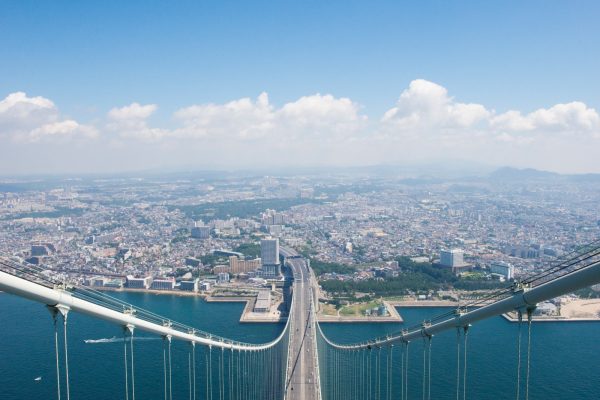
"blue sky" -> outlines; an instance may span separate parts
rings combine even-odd
[[[173,119],[178,111],[194,105],[223,104],[247,97],[255,101],[262,92],[268,93],[269,104],[277,110],[305,96],[330,95],[337,99],[350,99],[368,122],[357,128],[361,137],[383,130],[377,124],[414,80],[422,79],[444,88],[452,102],[480,104],[496,116],[514,109],[524,114],[576,101],[585,104],[584,113],[600,108],[600,52],[600,2],[518,1],[411,1],[287,1],[137,2],[7,1],[0,3],[0,100],[17,91],[51,100],[55,108],[51,122],[70,120],[93,128],[94,145],[77,143],[83,154],[88,145],[96,149],[122,145],[136,135],[126,135],[106,118],[111,109],[132,105],[155,105],[154,109],[135,116],[137,122],[125,124],[129,133],[144,119],[145,128],[173,130],[182,123]],[[575,169],[542,163],[543,153],[528,165],[523,152],[515,155],[515,165],[540,167],[568,171],[600,171],[600,165],[578,165]],[[14,154],[50,144],[38,140],[18,141],[10,131],[4,147]],[[173,158],[139,160],[139,167],[177,166],[175,160],[185,156],[171,147]],[[81,159],[58,163],[56,171],[80,168]],[[164,153],[164,143],[144,144],[150,152]],[[204,160],[212,165],[231,163],[212,157]],[[13,117],[0,128],[15,131]],[[100,160],[87,166],[92,170],[104,168]],[[203,150],[212,145],[206,140],[197,146]],[[590,136],[597,136],[594,116]],[[247,159],[238,166],[253,165],[254,161]],[[62,141],[57,149],[74,145]],[[349,163],[342,156],[335,163]],[[373,156],[364,163],[378,163]],[[428,132],[440,126],[428,124]],[[495,136],[506,133],[494,129]],[[243,131],[243,125],[230,128]],[[33,172],[41,166],[29,166]],[[202,132],[203,139],[212,133]]]

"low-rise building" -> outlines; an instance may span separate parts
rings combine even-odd
[[[253,311],[256,312],[264,313],[269,312],[270,308],[271,298],[271,294],[270,290],[260,290],[257,295],[256,301],[254,306]]]
[[[175,279],[173,278],[161,278],[159,279],[155,279],[153,280],[150,288],[154,290],[173,290],[175,286]]]
[[[147,277],[137,278],[130,275],[131,276],[127,276],[126,281],[126,287],[128,288],[141,289],[149,289],[152,283],[152,277],[148,276]]]
[[[230,278],[230,276],[228,272],[221,272],[217,274],[217,282],[220,283],[224,283],[229,282]]]
[[[194,279],[192,280],[185,280],[180,282],[179,289],[183,291],[188,291],[197,292],[198,290],[199,285],[199,281],[198,279]]]
[[[510,264],[505,262],[500,261],[491,263],[490,268],[490,273],[495,274],[502,276],[507,280],[510,280],[514,278],[514,266]]]

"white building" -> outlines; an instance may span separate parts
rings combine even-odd
[[[217,282],[220,283],[224,283],[229,282],[230,278],[230,277],[229,273],[225,272],[221,272],[217,274]]]
[[[454,249],[450,250],[442,250],[440,254],[440,265],[453,268],[458,267],[464,266],[464,254],[463,250],[459,249]]]
[[[269,312],[270,308],[271,298],[271,294],[270,290],[260,290],[258,293],[256,301],[254,307],[253,311],[255,312],[259,312],[264,313]]]
[[[514,278],[514,266],[510,264],[505,262],[500,261],[498,262],[493,262],[490,266],[490,272],[493,274],[497,274],[503,276],[506,280],[510,280]]]

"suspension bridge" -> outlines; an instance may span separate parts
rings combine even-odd
[[[420,398],[430,400],[432,386],[431,365],[432,343],[436,334],[446,331],[456,331],[456,379],[452,391],[457,400],[469,398],[468,362],[469,358],[469,331],[476,322],[509,312],[518,314],[516,382],[515,399],[529,399],[532,315],[538,303],[596,284],[600,283],[600,240],[566,254],[539,272],[510,286],[396,333],[358,343],[344,344],[334,342],[325,335],[316,317],[318,304],[316,280],[306,261],[291,249],[283,249],[282,253],[293,277],[289,314],[282,332],[272,342],[259,344],[242,342],[211,334],[135,306],[88,287],[74,285],[49,277],[39,266],[24,264],[10,257],[0,257],[0,290],[38,302],[48,307],[54,329],[53,343],[56,365],[56,398],[70,400],[69,353],[69,313],[76,312],[107,321],[123,328],[122,372],[124,376],[123,399],[136,399],[136,376],[144,366],[135,363],[136,332],[143,331],[162,337],[163,398],[173,400],[173,369],[171,345],[174,340],[189,343],[186,371],[190,399],[259,399],[324,400],[373,399],[382,400]],[[409,362],[411,344],[420,341],[424,345],[416,350],[422,352],[423,361],[417,372]],[[414,381],[416,373],[419,377],[419,391],[414,390]],[[197,368],[203,368],[202,374],[197,373]]]

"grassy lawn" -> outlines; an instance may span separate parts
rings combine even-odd
[[[335,307],[333,305],[329,304],[321,303],[321,310],[322,314],[327,315],[337,316],[337,311]]]
[[[379,306],[379,301],[373,301],[366,303],[358,303],[343,307],[340,311],[340,315],[349,316],[365,316],[365,310],[374,308]]]

